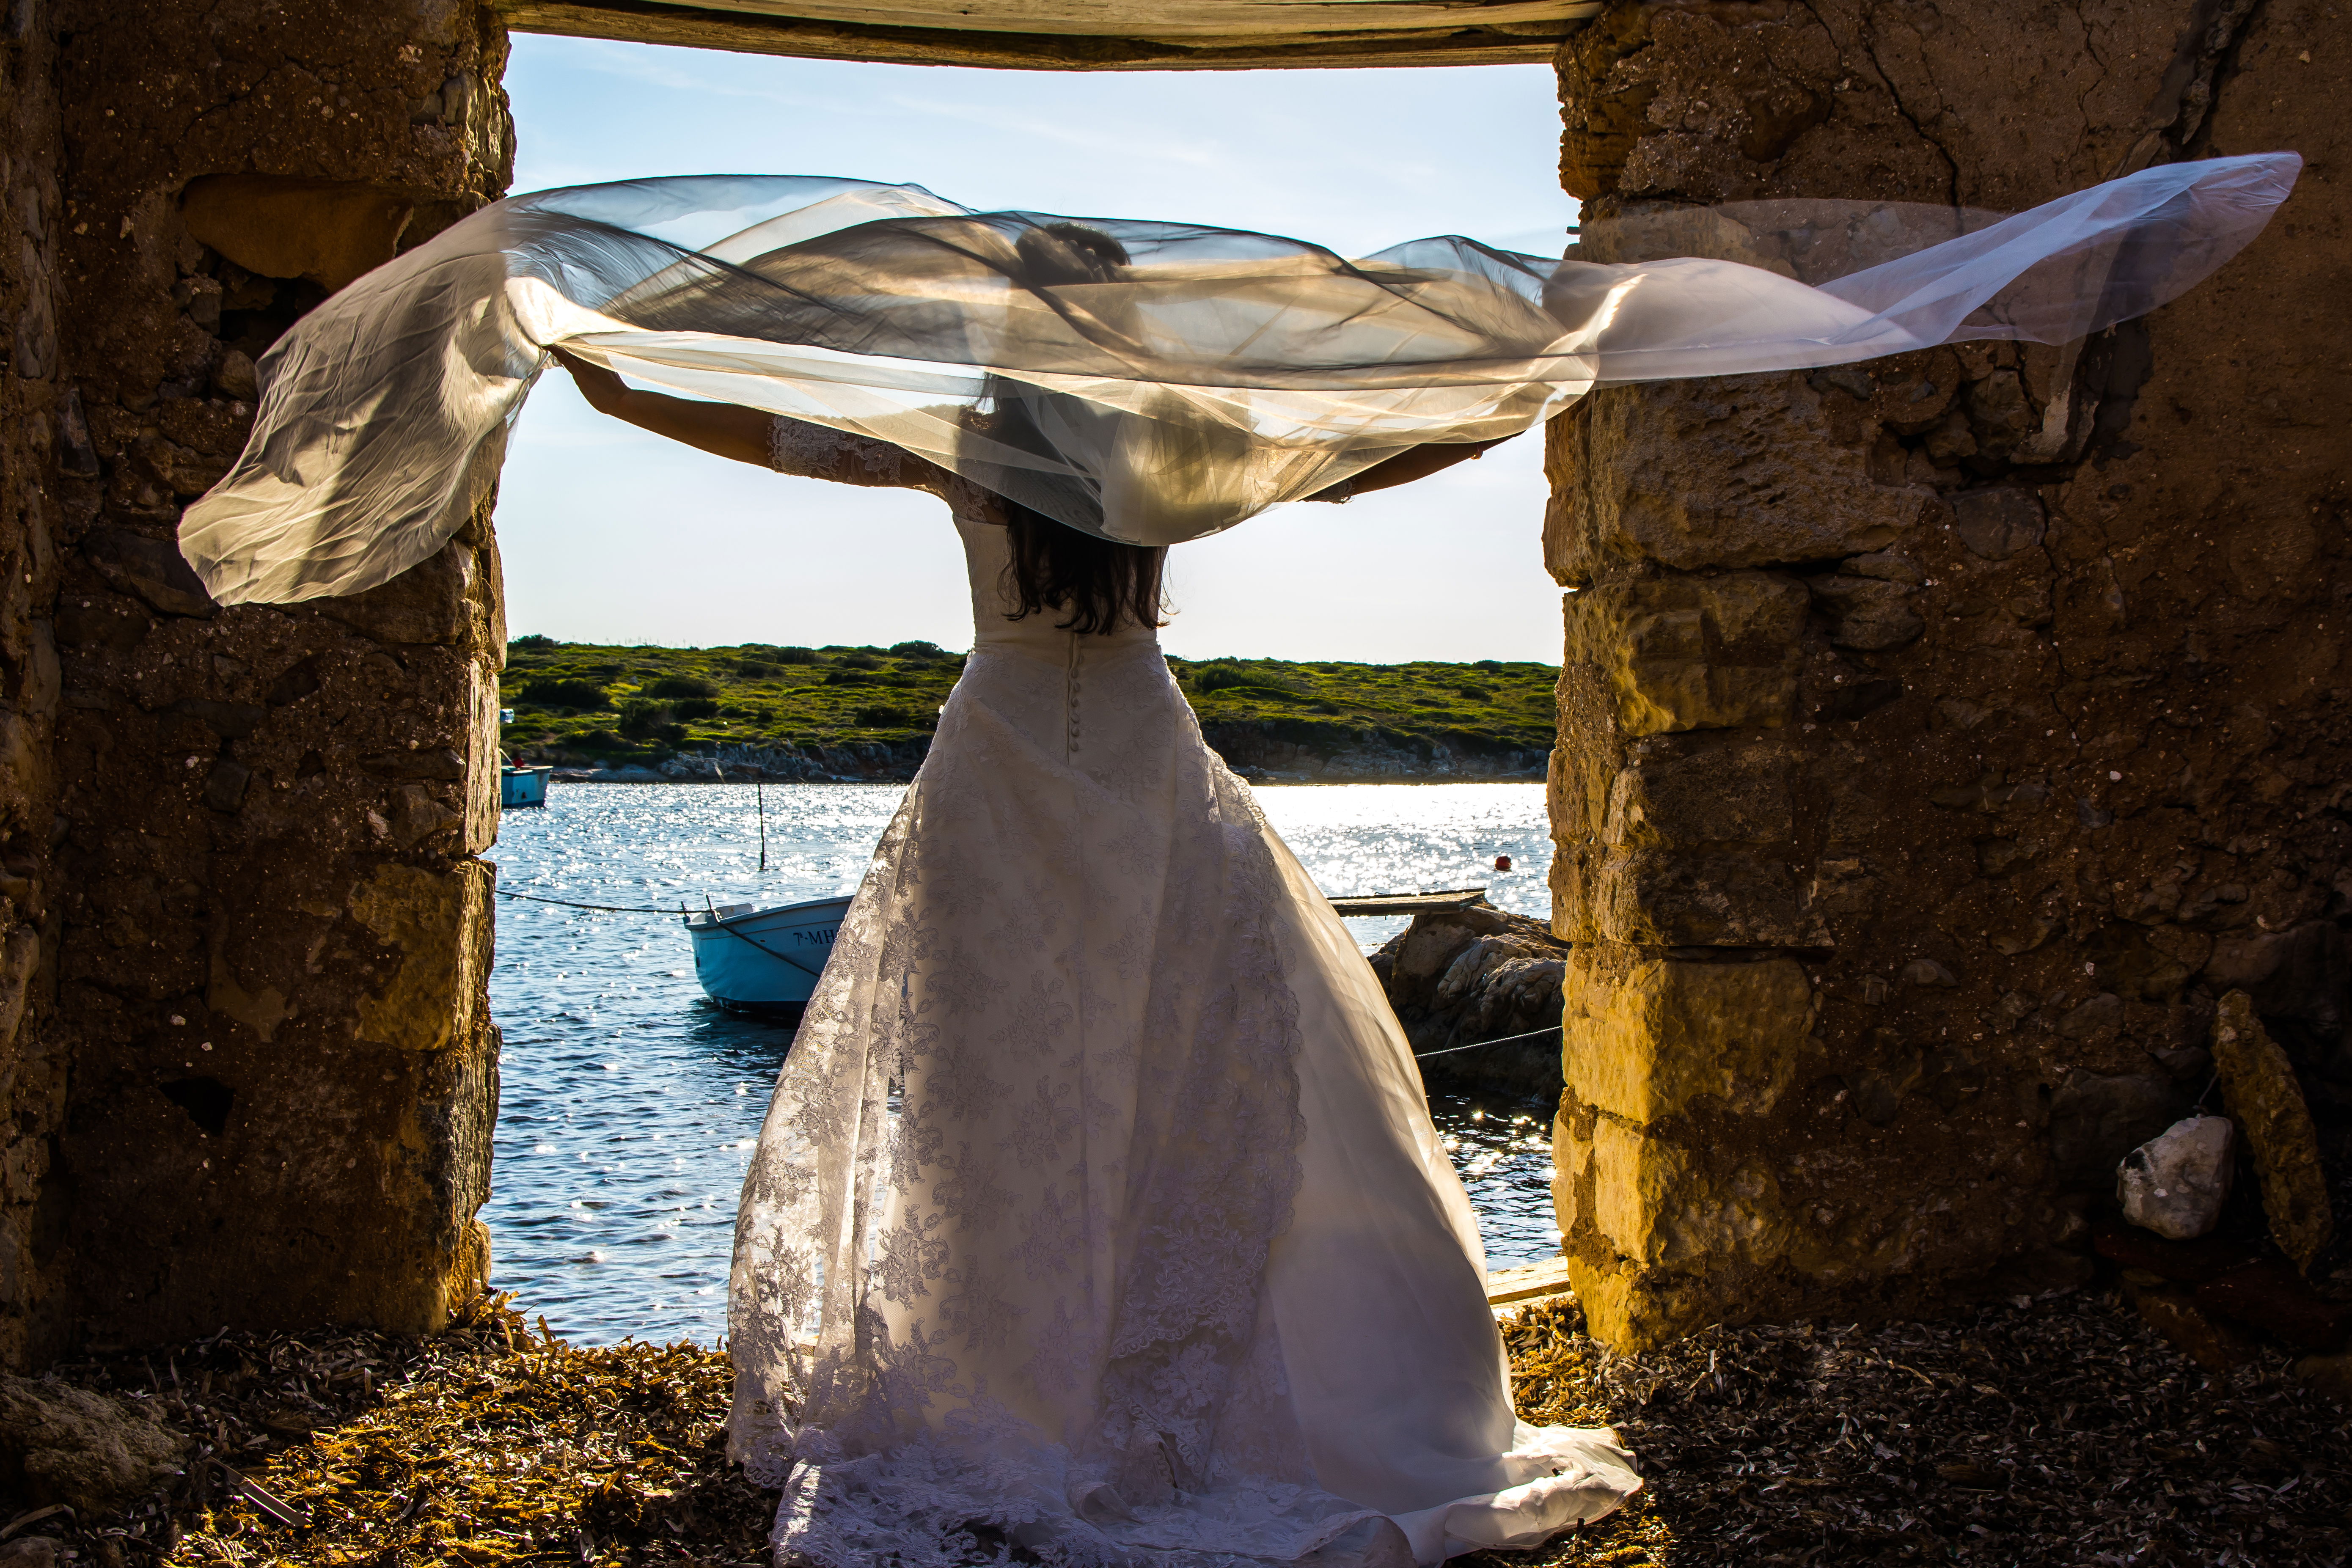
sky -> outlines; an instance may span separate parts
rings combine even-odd
[[[517,191],[656,174],[744,172],[842,175],[920,184],[968,206],[1196,222],[1296,236],[1357,255],[1430,234],[1462,234],[1556,255],[1577,207],[1558,187],[1554,77],[1544,65],[1350,71],[1034,73],[812,61],[517,34],[507,79],[518,131]],[[512,632],[583,642],[666,645],[971,643],[970,608],[960,549],[941,503],[929,496],[784,478],[691,451],[593,413],[562,374],[549,374],[533,392],[508,452],[497,516]],[[1533,432],[1433,479],[1339,506],[1292,503],[1171,552],[1169,581],[1178,614],[1160,636],[1171,654],[1362,661],[1558,659],[1560,598],[1541,567],[1540,432]]]

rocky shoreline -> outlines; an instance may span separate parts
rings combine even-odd
[[[1369,959],[1416,1056],[1424,1086],[1433,1090],[1482,1089],[1556,1106],[1563,1086],[1559,1022],[1570,944],[1557,939],[1541,921],[1482,905],[1462,910],[1422,913]]]

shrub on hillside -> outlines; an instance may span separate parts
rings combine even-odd
[[[890,646],[888,652],[893,656],[923,659],[939,659],[948,657],[946,650],[927,640],[912,640]]]
[[[677,700],[670,705],[674,717],[682,720],[704,719],[716,716],[719,710],[719,703],[715,698],[702,697],[689,697]]]
[[[844,655],[837,662],[842,666],[850,669],[871,670],[884,668],[884,661],[873,654],[860,651]]]
[[[510,639],[509,648],[513,650],[534,651],[549,650],[563,646],[555,639],[538,634],[529,634]]]
[[[936,714],[918,713],[895,705],[859,706],[854,712],[854,721],[861,727],[880,728],[935,728]]]
[[[542,679],[526,682],[517,700],[524,705],[592,711],[604,710],[609,704],[604,689],[590,680],[576,679]]]
[[[671,705],[665,702],[633,698],[621,705],[618,730],[622,735],[635,740],[650,739],[671,720]]]
[[[647,696],[658,698],[715,698],[719,693],[718,686],[700,677],[681,675],[664,675],[652,681],[645,689]]]
[[[1204,693],[1257,683],[1261,678],[1239,665],[1220,661],[1194,668],[1190,674],[1190,684],[1197,690]]]
[[[793,646],[781,647],[776,651],[775,661],[782,665],[811,665],[823,662],[822,655],[813,648]]]

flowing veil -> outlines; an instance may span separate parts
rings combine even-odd
[[[1588,230],[1565,259],[1508,252],[1457,237],[1416,240],[1355,260],[1298,239],[1187,224],[972,211],[917,187],[823,177],[721,175],[649,179],[541,192],[497,202],[345,289],[301,321],[260,363],[266,385],[249,446],[226,478],[183,517],[182,550],[220,603],[283,602],[356,593],[386,581],[439,550],[493,484],[507,433],[552,344],[659,388],[757,408],[892,443],[1070,525],[1116,541],[1162,545],[1206,536],[1422,443],[1485,441],[1521,432],[1599,384],[1829,365],[1975,337],[2066,342],[2152,309],[2193,286],[2252,239],[2294,184],[2300,158],[2276,153],[2161,165],[2011,216],[1862,202],[1783,202],[1674,210]]]
[[[2065,342],[2156,307],[2245,247],[2291,188],[2300,160],[2276,154],[2158,166],[2011,217],[1861,202],[1793,202],[1659,210],[1587,228],[1561,258],[1441,237],[1350,259],[1301,240],[1193,225],[969,210],[916,187],[809,177],[703,176],[554,190],[490,205],[326,300],[268,353],[254,436],[233,470],[183,518],[182,548],[220,603],[290,601],[363,591],[427,558],[467,521],[494,479],[506,434],[553,344],[666,390],[773,412],[772,465],[813,477],[900,476],[906,452],[956,515],[974,592],[974,649],[833,949],[782,1070],[746,1183],[730,1297],[738,1387],[729,1446],[754,1479],[780,1487],[775,1560],[928,1568],[1013,1560],[1166,1568],[1403,1568],[1484,1546],[1527,1547],[1616,1506],[1642,1484],[1612,1432],[1518,1421],[1491,1318],[1475,1216],[1429,1119],[1421,1078],[1378,982],[1335,912],[1202,737],[1148,626],[1088,636],[1003,612],[1007,529],[987,526],[992,493],[1107,539],[1159,545],[1204,537],[1420,444],[1507,437],[1606,384],[1829,365],[1975,337]]]

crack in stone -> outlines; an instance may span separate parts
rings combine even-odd
[[[1927,131],[1913,110],[1906,105],[1894,78],[1879,57],[1874,34],[1874,10],[1864,8],[1860,16],[1859,41],[1896,112],[1924,142],[1934,149],[1946,165],[1948,175],[1948,197],[1955,208],[1961,205],[1959,168],[1952,153]]]

